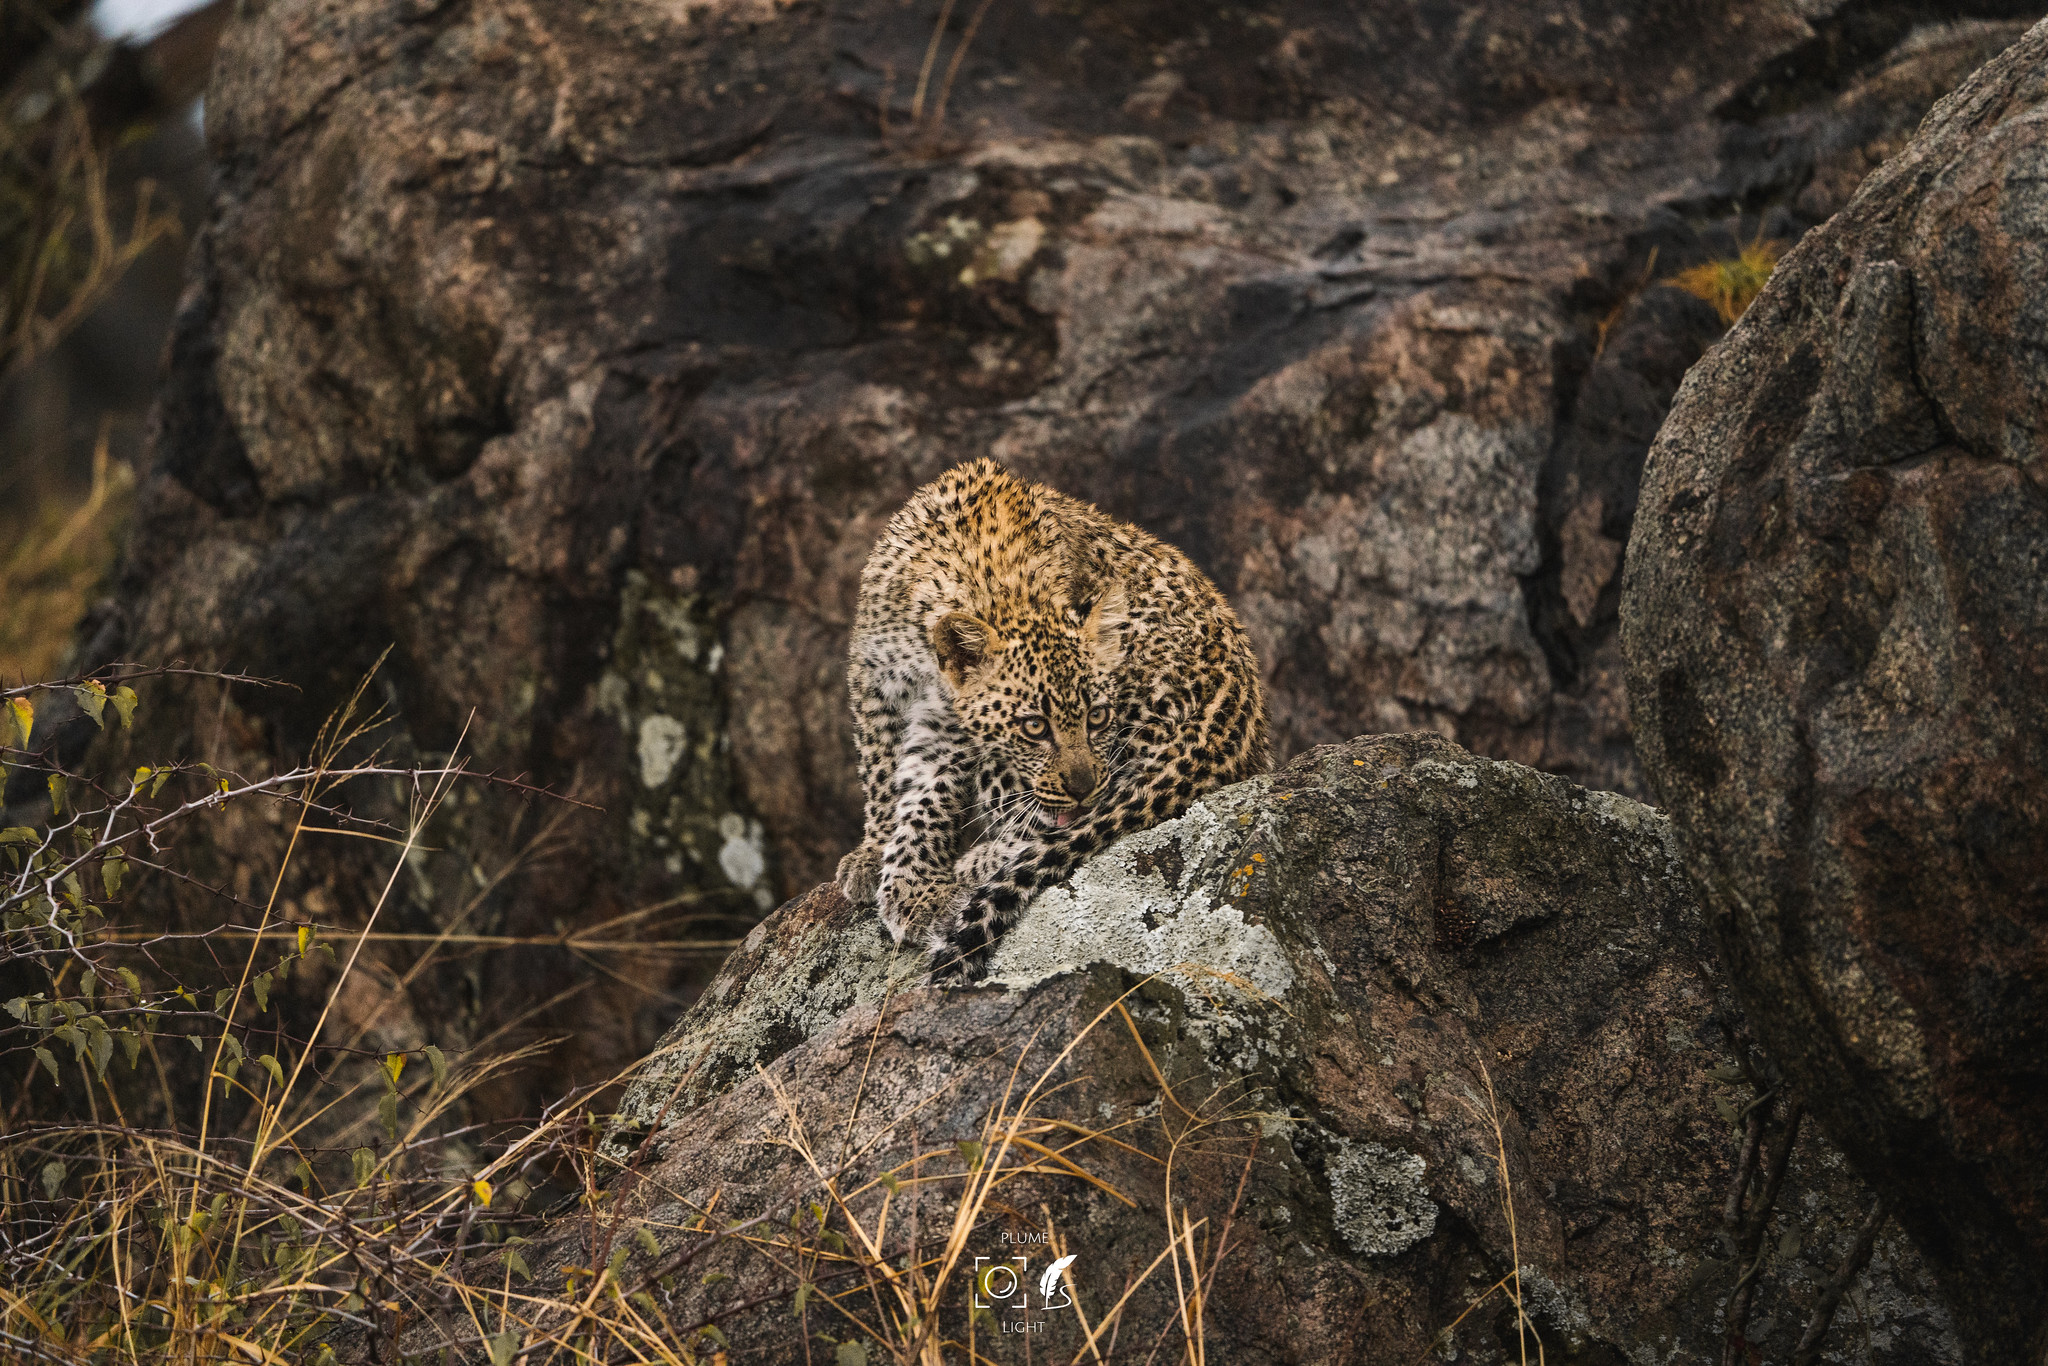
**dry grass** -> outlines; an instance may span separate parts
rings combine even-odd
[[[110,460],[104,431],[95,447],[92,482],[80,501],[51,500],[35,511],[17,510],[21,522],[11,526],[0,520],[0,539],[12,540],[13,547],[0,562],[0,681],[49,678],[62,668],[77,624],[116,557],[133,498],[135,478],[128,464]]]
[[[58,1363],[328,1362],[324,1339],[349,1327],[371,1332],[400,1297],[461,1286],[465,1258],[522,1226],[522,1214],[505,1208],[595,1131],[584,1095],[536,1123],[496,1135],[494,1156],[476,1155],[483,1134],[455,1121],[466,1093],[535,1056],[532,1047],[450,1058],[434,1046],[379,1057],[322,1035],[411,854],[454,782],[480,780],[454,761],[435,770],[340,762],[378,723],[358,716],[362,690],[320,733],[310,767],[250,782],[202,765],[143,769],[112,785],[81,772],[53,774],[49,821],[0,831],[0,968],[16,994],[0,1016],[0,1053],[21,1067],[0,1140],[0,1357]],[[205,982],[174,975],[172,950],[216,938],[120,926],[122,891],[148,875],[177,876],[164,861],[181,825],[231,802],[285,802],[292,811],[290,850],[313,833],[362,834],[394,845],[391,873],[361,929],[337,946],[319,926],[281,924],[277,910],[292,854],[285,853],[240,961],[212,956],[224,976]],[[335,969],[311,1031],[294,1040],[272,1015],[272,994],[322,952]],[[0,759],[38,763],[28,747],[53,688],[0,690]],[[387,831],[345,809],[345,787],[362,780],[408,782],[414,797],[404,828]],[[125,724],[138,703],[135,672],[62,684],[105,726]],[[120,1060],[159,1086],[150,1124],[130,1116],[140,1078],[123,1078]]]
[[[1761,292],[1771,275],[1785,247],[1782,241],[1759,237],[1739,249],[1737,256],[1708,261],[1667,278],[1662,282],[1703,300],[1713,307],[1724,325],[1732,326]]]

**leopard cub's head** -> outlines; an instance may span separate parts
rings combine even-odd
[[[1002,632],[974,615],[951,611],[934,619],[928,634],[943,674],[953,686],[956,715],[982,743],[1003,752],[1038,803],[1043,823],[1063,827],[1103,794],[1112,765],[1114,701],[1109,682],[1096,662],[1090,620],[1071,612],[1034,618]]]

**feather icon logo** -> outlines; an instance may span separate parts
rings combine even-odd
[[[1042,1274],[1039,1285],[1042,1306],[1049,1308],[1071,1304],[1059,1282],[1061,1275],[1076,1259],[1076,1254],[1068,1254],[1051,1263]]]

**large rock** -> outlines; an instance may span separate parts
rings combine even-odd
[[[563,0],[275,0],[237,8],[205,106],[217,188],[178,328],[130,558],[87,653],[230,667],[292,684],[269,692],[162,685],[147,695],[135,763],[186,753],[249,771],[294,758],[383,649],[388,753],[466,748],[483,765],[577,790],[605,811],[533,852],[539,818],[492,794],[454,808],[384,914],[388,929],[546,936],[678,897],[745,922],[828,873],[859,832],[842,663],[859,567],[884,520],[914,487],[962,457],[989,453],[1178,543],[1230,594],[1261,652],[1282,754],[1370,729],[1435,728],[1478,750],[1640,795],[1615,642],[1616,579],[1643,454],[1683,370],[1721,330],[1706,304],[1652,282],[1732,246],[1728,205],[1778,203],[1772,234],[1816,222],[1937,93],[2018,33],[2010,23],[1931,24],[2016,2],[1845,4],[1800,0],[1331,5],[1302,0],[1203,14],[1155,3],[953,5],[926,90],[918,89],[939,0],[692,4]],[[351,1006],[388,1047],[459,1045],[596,976],[573,956],[540,948],[420,974],[393,958],[393,992]],[[645,1050],[675,1014],[676,959],[610,959],[638,994],[582,993],[531,1022],[573,1037],[512,1108],[521,1113]],[[303,849],[288,911],[351,923],[370,850]],[[256,810],[222,825],[215,880],[271,875],[288,830]]]
[[[996,1151],[989,1117],[1035,1091],[1022,1132],[1043,1149],[1008,1151],[1005,1177],[965,1242],[965,1259],[1032,1254],[1031,1283],[1053,1244],[1073,1255],[1079,1311],[1094,1325],[1167,1246],[1165,1207],[1198,1224],[1202,1264],[1228,1239],[1203,1326],[1208,1359],[1238,1365],[1444,1360],[1494,1366],[1522,1359],[1512,1313],[1497,1294],[1439,1337],[1516,1262],[1547,1361],[1721,1363],[1725,1307],[1747,1264],[1724,1240],[1722,1219],[1751,1097],[1740,1033],[1663,818],[1630,800],[1473,755],[1433,735],[1406,735],[1318,748],[1275,775],[1219,791],[1182,819],[1121,842],[1038,902],[1000,948],[985,988],[946,992],[919,985],[923,957],[892,952],[871,913],[855,913],[830,885],[788,904],[756,930],[634,1083],[613,1149],[638,1161],[588,1217],[562,1217],[520,1252],[540,1286],[622,1248],[622,1289],[689,1259],[659,1307],[678,1326],[716,1317],[737,1361],[801,1361],[788,1244],[860,1247],[816,1175],[836,1171],[857,1220],[873,1228],[892,1169],[905,1183],[892,1204],[886,1259],[943,1248],[968,1162]],[[1797,1143],[1762,1244],[1743,1360],[1787,1361],[1871,1198],[1810,1126]],[[1959,1353],[1910,1246],[1888,1229],[1823,1359],[1877,1366],[1956,1362]],[[1181,1359],[1174,1276],[1162,1262],[1130,1299],[1116,1341]],[[1033,1309],[1030,1359],[1066,1361],[1077,1351],[1075,1312]],[[415,1325],[403,1349],[476,1348],[468,1317]],[[970,1290],[962,1271],[938,1298],[942,1333],[964,1338]],[[764,1241],[749,1250],[687,1231],[716,1197],[716,1219]],[[1024,1362],[1026,1346],[987,1321],[977,1330],[987,1360]],[[829,1257],[809,1274],[835,1294],[860,1281]],[[811,1299],[810,1331],[862,1337]],[[841,1301],[877,1327],[876,1304],[862,1291]]]
[[[2038,28],[1940,105],[1911,144],[1787,259],[1733,334],[1690,374],[1652,454],[1624,577],[1623,632],[1639,752],[1675,822],[1751,1022],[1862,1170],[1887,1195],[1945,1279],[1981,1361],[2041,1360],[2048,1343],[2048,745],[2048,479],[2042,448],[2048,417],[2048,27]]]

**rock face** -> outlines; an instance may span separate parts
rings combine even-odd
[[[2037,29],[1939,106],[1904,153],[1867,181],[1844,212],[1799,245],[1728,340],[1691,373],[1652,454],[1624,579],[1623,632],[1640,754],[1678,829],[1746,1009],[1761,1037],[1940,1269],[1981,1361],[2037,1361],[2048,1348],[2048,899],[2048,504],[2041,441],[2048,418],[2048,358],[2040,345],[2048,279],[2048,28]]]
[[[827,875],[859,831],[842,662],[859,567],[885,519],[912,489],[958,459],[987,453],[1176,542],[1230,595],[1260,650],[1282,755],[1368,729],[1422,728],[1604,788],[1640,793],[1615,640],[1616,580],[1643,454],[1682,372],[1721,329],[1707,305],[1654,282],[1733,247],[1728,205],[1752,205],[1738,233],[1794,234],[1831,211],[1936,96],[2017,35],[2018,0],[1866,4],[1800,0],[1331,5],[1303,0],[1195,17],[1173,4],[899,4],[276,0],[237,10],[205,106],[217,191],[177,330],[132,552],[87,656],[192,661],[285,680],[298,690],[153,692],[135,763],[184,752],[250,771],[303,753],[319,721],[390,644],[379,689],[393,754],[464,745],[483,765],[576,789],[606,812],[571,832],[579,858],[507,863],[533,829],[495,797],[457,814],[383,923],[428,932],[490,880],[466,927],[512,937],[595,923],[680,894],[745,920]],[[562,954],[405,978],[410,998],[363,1005],[396,1046],[479,1037],[530,1002],[596,979]],[[644,1051],[672,1017],[673,966],[612,963],[647,993],[632,1013],[573,1004],[534,1022],[575,1033],[563,1067],[585,1078]],[[301,855],[314,888],[352,885],[341,853]],[[243,826],[234,857],[261,868],[284,832]],[[529,1110],[566,1079],[536,1072]],[[347,923],[359,906],[299,907]]]
[[[623,1288],[690,1257],[661,1308],[676,1325],[717,1318],[738,1361],[799,1361],[798,1333],[861,1338],[840,1318],[795,1319],[777,1238],[856,1249],[896,1175],[885,1259],[942,1249],[971,1162],[1005,1174],[963,1244],[963,1259],[1031,1254],[1030,1283],[1053,1254],[1072,1254],[1077,1314],[1096,1326],[1135,1280],[1116,1338],[1180,1357],[1165,1211],[1201,1224],[1202,1266],[1223,1245],[1203,1328],[1208,1359],[1236,1363],[1413,1362],[1442,1342],[1442,1359],[1495,1365],[1521,1359],[1512,1314],[1498,1295],[1459,1318],[1519,1257],[1525,1296],[1549,1361],[1688,1364],[1723,1360],[1723,1309],[1744,1267],[1721,1238],[1746,1103],[1736,1025],[1664,820],[1649,809],[1420,734],[1317,748],[1275,775],[1222,790],[1182,819],[1121,842],[1038,902],[998,951],[990,986],[946,993],[917,985],[923,961],[889,951],[872,914],[855,914],[829,885],[785,906],[754,932],[636,1081],[623,1109],[649,1137],[613,1140],[638,1165],[614,1179],[600,1219],[566,1218],[521,1250],[539,1285],[620,1247]],[[1833,1148],[1808,1128],[1777,1197],[1746,1341],[1771,1361],[1786,1361],[1869,1198]],[[1853,1291],[1861,1326],[1839,1326],[1826,1360],[1902,1366],[1959,1359],[1925,1272],[1893,1229]],[[1066,1361],[1079,1347],[1076,1311],[1029,1311],[1031,1359]],[[716,1194],[718,1220],[745,1222],[771,1245],[744,1251],[686,1230]],[[942,1334],[965,1339],[970,1289],[963,1271],[938,1298]],[[404,1351],[462,1343],[475,1333],[462,1317],[414,1327]],[[978,1347],[993,1361],[1025,1361],[1025,1345],[983,1320]],[[1033,1148],[1000,1149],[995,1113],[1020,1114]],[[828,1258],[814,1273],[836,1295],[861,1278]],[[833,1206],[816,1173],[836,1173],[852,1217]],[[842,1301],[886,1333],[864,1291]]]

